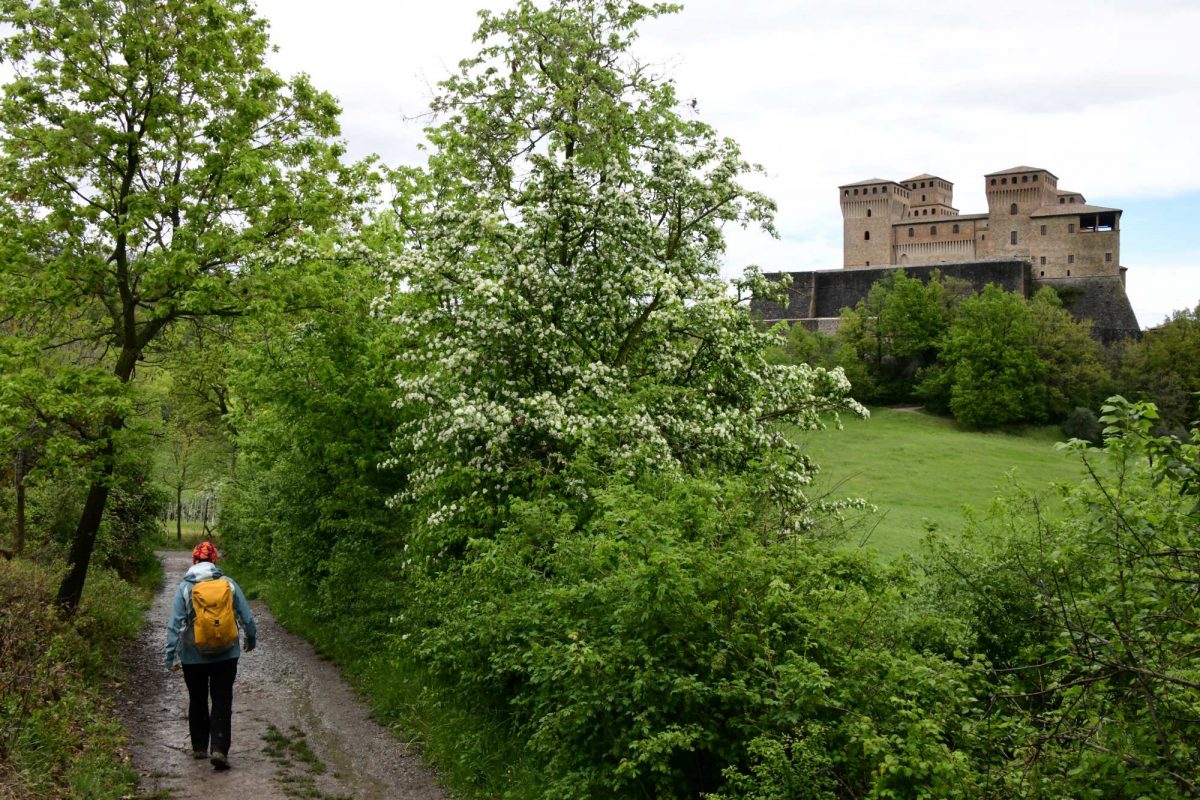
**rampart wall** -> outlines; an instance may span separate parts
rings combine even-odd
[[[866,297],[872,285],[897,269],[903,270],[908,276],[928,281],[935,270],[947,277],[966,281],[978,292],[991,282],[1008,291],[1030,298],[1041,286],[1052,286],[1058,291],[1067,309],[1077,319],[1093,322],[1093,336],[1106,343],[1139,336],[1139,327],[1119,276],[1102,276],[1060,279],[1034,278],[1030,262],[1013,259],[916,266],[825,270],[787,273],[767,273],[768,279],[781,280],[786,274],[791,276],[787,307],[755,298],[751,311],[765,321],[801,322],[810,329],[833,332],[843,308],[852,307]]]

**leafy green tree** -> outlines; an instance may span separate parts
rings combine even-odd
[[[819,424],[819,412],[840,408],[856,409],[841,371],[767,364],[763,354],[774,337],[756,328],[744,306],[751,290],[764,291],[767,283],[751,273],[734,299],[718,274],[725,224],[769,226],[774,204],[741,183],[755,168],[744,161],[736,144],[681,111],[674,88],[628,54],[638,24],[672,9],[635,3],[557,0],[542,10],[527,0],[503,15],[482,14],[480,52],[443,83],[432,108],[445,120],[429,131],[429,166],[409,172],[400,218],[410,243],[394,268],[395,286],[417,300],[397,315],[398,324],[423,336],[421,346],[401,354],[400,400],[414,413],[396,440],[411,466],[411,487],[402,497],[428,508],[430,531],[443,530],[432,551],[463,544],[468,532],[496,524],[488,515],[552,477],[560,489],[582,500],[598,476],[660,470],[680,474],[701,469],[756,469],[789,525],[803,524],[811,509],[803,490],[811,476],[810,464],[774,423]]]
[[[3,52],[15,74],[0,106],[0,215],[7,234],[0,260],[4,306],[21,319],[35,322],[40,345],[48,350],[75,347],[83,369],[104,371],[124,386],[166,331],[182,320],[235,315],[266,295],[291,289],[286,243],[335,223],[360,188],[354,173],[341,165],[336,103],[302,76],[287,82],[266,67],[267,26],[244,0],[193,2],[185,0],[3,0],[0,20],[12,28]],[[58,594],[58,605],[69,613],[78,605],[96,536],[108,498],[118,436],[129,417],[115,408],[94,433],[98,448],[91,483],[68,558],[70,567]]]
[[[1099,343],[1091,337],[1090,322],[1074,320],[1052,288],[1046,287],[1035,294],[1029,305],[1033,328],[1034,344],[1038,357],[1045,364],[1044,383],[1044,419],[1061,422],[1076,408],[1098,408],[1102,401],[1113,389],[1112,379],[1103,361]]]
[[[1118,372],[1121,389],[1132,397],[1154,402],[1159,410],[1161,427],[1180,434],[1200,413],[1199,399],[1200,387],[1200,304],[1194,309],[1177,310],[1169,320],[1156,328],[1146,331],[1141,339],[1125,347]]]
[[[1045,411],[1044,384],[1047,365],[1039,358],[1034,339],[1035,331],[1031,312],[1025,299],[989,283],[983,292],[963,302],[945,337],[941,357],[942,369],[922,384],[922,394],[933,399],[944,398],[955,418],[967,426],[984,428],[1041,418]]]
[[[941,340],[949,326],[956,307],[970,291],[960,282],[948,280],[935,271],[927,283],[909,276],[902,270],[896,270],[872,286],[867,296],[854,307],[843,311],[837,338],[861,364],[866,373],[868,392],[864,397],[874,402],[884,403],[911,400],[921,371],[936,361]]]

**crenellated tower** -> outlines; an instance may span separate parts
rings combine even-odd
[[[910,191],[895,181],[872,179],[838,187],[844,223],[843,267],[850,268],[886,266],[891,263],[894,240],[894,226],[908,214]]]

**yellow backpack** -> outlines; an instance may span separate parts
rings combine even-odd
[[[222,577],[197,582],[192,588],[193,628],[195,646],[200,653],[210,655],[221,653],[233,647],[238,642],[238,633],[233,610],[233,594],[231,584]]]

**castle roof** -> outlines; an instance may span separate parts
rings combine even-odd
[[[841,185],[837,188],[849,188],[866,185],[881,184],[895,184],[898,182],[888,179],[874,178],[847,184]]]
[[[1057,180],[1058,176],[1048,170],[1036,167],[1022,165],[991,173],[986,174],[984,177],[998,176],[1016,173],[1031,172],[1043,172],[1053,177]]]
[[[1085,204],[1069,204],[1065,205],[1054,205],[1046,206],[1031,213],[1031,217],[1072,216],[1077,215],[1107,213],[1113,212],[1122,213],[1121,209]]]
[[[923,172],[922,174],[900,181],[901,184],[915,181],[928,180],[932,179],[945,181],[948,183],[952,183],[941,177]]]

